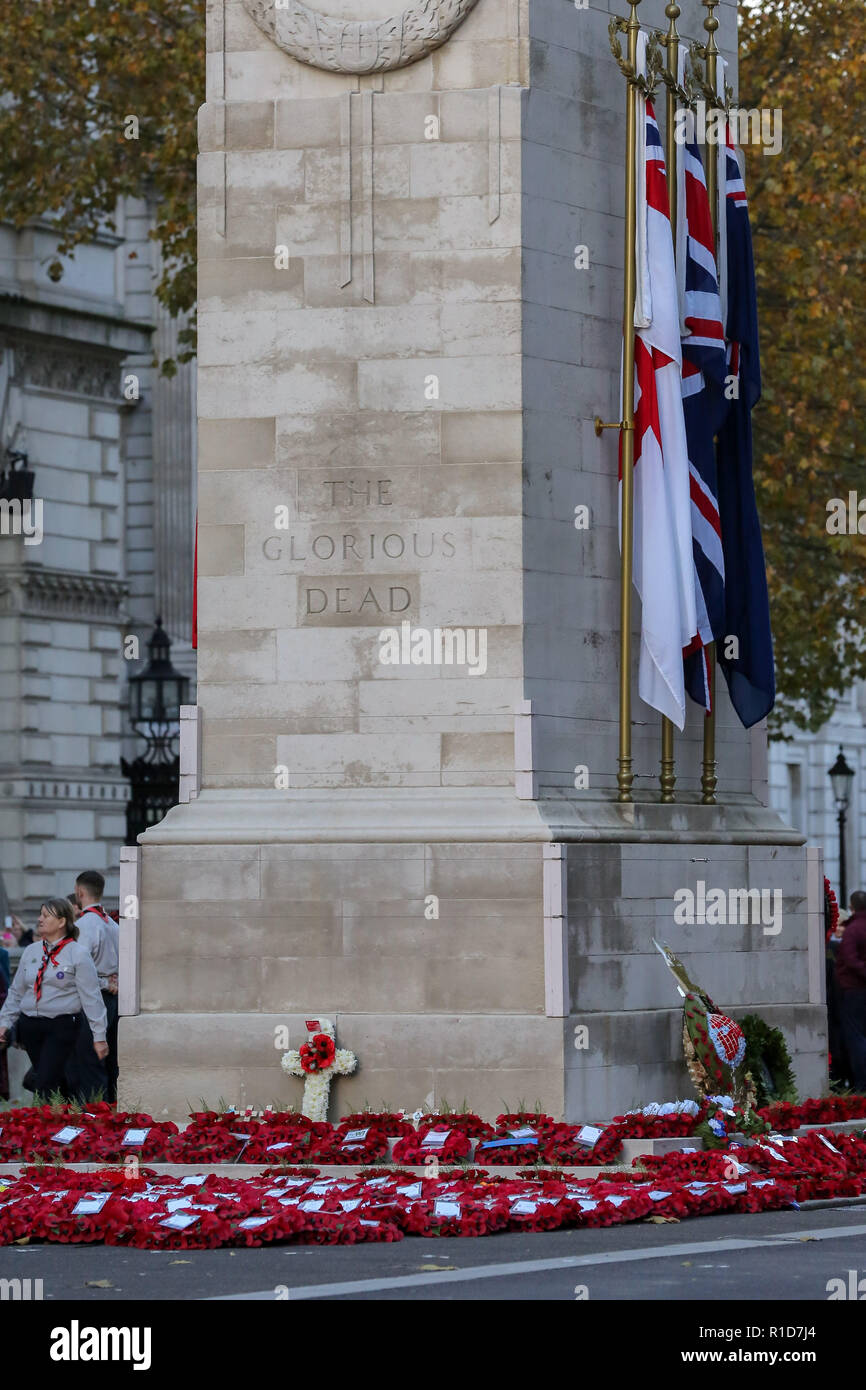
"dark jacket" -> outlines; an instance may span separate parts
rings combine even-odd
[[[866,989],[866,912],[856,912],[848,920],[836,953],[836,983],[840,990]]]

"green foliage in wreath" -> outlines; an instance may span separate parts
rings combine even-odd
[[[702,1138],[704,1149],[712,1150],[726,1148],[730,1141],[730,1134],[736,1132],[752,1137],[758,1134],[768,1133],[771,1127],[767,1121],[760,1119],[753,1109],[747,1115],[740,1112],[737,1119],[729,1121],[729,1131],[724,1135],[717,1135],[711,1128],[708,1121],[703,1122],[694,1129],[694,1136]]]
[[[756,1106],[760,1108],[779,1101],[796,1103],[798,1098],[790,1055],[782,1031],[778,1028],[771,1027],[758,1015],[750,1014],[738,1020],[746,1039],[746,1050],[743,1066],[751,1075],[756,1094]]]

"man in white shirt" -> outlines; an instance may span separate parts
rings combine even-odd
[[[107,1083],[106,1100],[115,1101],[118,1071],[117,1058],[117,1035],[118,1013],[117,984],[119,949],[119,928],[102,906],[101,900],[105,882],[103,875],[95,870],[85,870],[77,876],[75,887],[75,899],[81,911],[76,924],[79,931],[79,942],[89,950],[97,971],[107,1016],[106,1039],[109,1051],[105,1064]],[[100,1078],[92,1063],[93,1043],[87,1019],[82,1016],[77,1059],[80,1071],[79,1086],[83,1094],[88,1094],[88,1084],[99,1085]]]

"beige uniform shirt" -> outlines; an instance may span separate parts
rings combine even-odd
[[[95,1042],[104,1042],[106,1037],[106,1009],[101,993],[96,969],[88,949],[79,942],[69,940],[53,961],[47,964],[43,977],[40,999],[35,998],[35,982],[44,957],[44,944],[40,939],[24,949],[0,1015],[0,1027],[11,1027],[22,1014],[31,1017],[48,1018],[84,1012],[90,1025]]]

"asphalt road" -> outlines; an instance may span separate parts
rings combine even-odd
[[[231,1300],[273,1302],[321,1300],[528,1301],[778,1301],[795,1300],[828,1302],[828,1281],[862,1279],[866,1297],[866,1202],[857,1207],[713,1216],[658,1226],[638,1222],[620,1227],[530,1234],[509,1233],[481,1238],[406,1238],[399,1243],[350,1247],[289,1246],[244,1250],[150,1252],[88,1245],[35,1245],[0,1248],[0,1278],[42,1279],[43,1300],[92,1304],[132,1300]]]

